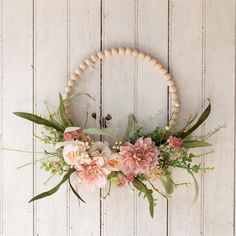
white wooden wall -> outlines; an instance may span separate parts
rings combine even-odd
[[[0,119],[1,147],[26,150],[30,153],[0,151],[0,236],[7,236],[131,236],[201,236],[235,236],[235,166],[234,153],[235,125],[235,0],[1,0],[0,25],[1,30],[0,53],[1,62],[0,67],[1,74],[0,93]],[[104,201],[100,201],[100,190],[91,193],[80,187],[81,194],[87,199],[87,205],[80,204],[66,186],[50,198],[31,204],[26,203],[32,196],[53,186],[59,179],[54,179],[46,186],[42,183],[49,177],[36,167],[29,166],[21,170],[16,170],[17,166],[41,157],[36,152],[42,150],[42,145],[32,139],[32,134],[40,132],[39,128],[12,115],[12,111],[25,111],[46,114],[43,103],[47,100],[52,108],[56,108],[58,101],[58,92],[62,91],[70,74],[86,56],[99,50],[111,46],[124,46],[135,47],[148,51],[160,59],[174,75],[180,91],[182,102],[181,124],[190,115],[202,110],[207,98],[211,99],[213,109],[210,118],[200,132],[205,132],[219,125],[226,123],[227,127],[212,139],[215,152],[205,158],[206,165],[215,166],[214,173],[198,176],[200,187],[200,196],[197,202],[192,206],[192,189],[179,188],[169,202],[159,197],[154,220],[149,217],[147,202],[140,199],[128,189],[113,189],[111,196]],[[112,116],[111,125],[123,131],[128,114],[133,112],[140,119],[148,118],[161,110],[167,112],[158,120],[163,126],[167,118],[168,91],[159,74],[144,62],[128,58],[117,57],[106,60],[102,66],[98,65],[79,82],[80,91],[87,92],[97,99],[94,104],[85,97],[76,100],[74,119],[83,123],[86,117],[78,115],[84,114],[87,109],[90,114],[95,111],[99,114],[100,100],[104,116],[109,112]],[[191,180],[183,172],[175,170],[176,181]],[[89,119],[89,127],[98,125],[94,120]]]

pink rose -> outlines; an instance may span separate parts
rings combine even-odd
[[[180,138],[175,137],[173,136],[169,136],[169,139],[168,137],[167,142],[171,147],[176,148],[182,147],[183,143],[182,139]]]

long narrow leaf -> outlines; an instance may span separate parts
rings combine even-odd
[[[126,132],[123,138],[123,141],[127,141],[129,137],[131,131],[134,126],[135,120],[135,118],[133,114],[130,114],[128,118],[127,129],[126,127]]]
[[[198,198],[199,194],[199,186],[197,181],[192,171],[188,170],[188,173],[192,176],[194,183],[195,189],[195,193],[193,201],[194,204]]]
[[[63,178],[59,183],[60,184],[58,184],[50,190],[42,193],[32,198],[29,202],[29,203],[34,201],[37,200],[47,197],[53,194],[58,191],[62,184],[66,182],[70,177],[71,175],[75,170],[76,169],[71,169],[66,173],[68,174],[65,174]]]
[[[85,203],[86,203],[80,196],[74,188],[71,183],[70,178],[69,179],[69,185],[72,191],[78,199]]]
[[[172,177],[170,174],[166,174],[165,176],[160,179],[163,186],[167,195],[171,195],[173,193],[174,189],[174,187]]]
[[[63,99],[61,93],[59,93],[59,98],[60,102],[59,109],[59,113],[62,121],[65,127],[67,127],[73,124],[71,122],[65,111],[65,108]]]
[[[149,204],[149,211],[152,218],[153,218],[154,214],[154,210],[155,204],[154,199],[152,195],[152,190],[147,188],[147,186],[141,181],[137,178],[134,178],[134,180],[132,182],[135,188],[137,188],[139,191],[144,193],[144,197],[147,197]]]
[[[58,131],[63,132],[64,130],[64,128],[59,125],[48,120],[40,117],[36,115],[30,113],[20,112],[15,112],[12,114],[14,114],[18,116],[27,120],[31,121],[40,125],[43,125],[49,127],[54,128]]]
[[[194,131],[207,119],[211,111],[211,105],[209,101],[209,104],[205,110],[194,125],[189,129],[187,131],[183,131],[179,136],[182,138],[184,138],[191,134]]]
[[[204,147],[211,146],[211,144],[207,142],[200,140],[184,140],[183,145],[184,147],[189,148],[193,148]]]
[[[108,136],[112,138],[116,141],[118,140],[118,136],[115,132],[114,130],[106,128],[101,129],[97,128],[87,128],[89,129],[84,129],[83,132],[91,135],[101,135]]]

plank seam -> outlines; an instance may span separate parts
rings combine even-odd
[[[205,96],[206,70],[206,0],[202,0],[202,70],[201,89],[201,110],[203,111],[204,108]],[[204,173],[201,173],[201,177],[200,175],[201,180],[200,185],[201,189],[200,204],[200,233],[201,235],[205,235],[204,224],[205,219],[204,210],[204,199],[205,201],[204,190],[205,186],[204,185]],[[201,134],[202,136],[205,132],[205,124],[204,124],[201,129]],[[204,168],[204,157],[201,157],[201,164]],[[201,153],[203,152],[201,149]]]
[[[67,66],[66,71],[67,69],[67,80],[71,79],[70,78],[70,48],[70,16],[70,0],[67,0],[67,22],[66,26],[67,26],[66,30],[67,50],[66,48],[67,52],[66,59]],[[66,190],[66,219],[67,231],[66,229],[67,236],[71,235],[70,234],[70,206],[71,208],[70,201],[70,191],[69,186],[67,183]]]
[[[3,0],[1,0],[0,4],[1,6],[1,69],[1,86],[0,84],[1,92],[1,114],[1,133],[0,142],[1,148],[3,147],[3,96],[3,76],[4,78],[3,71],[3,32]],[[1,149],[0,160],[0,199],[0,235],[3,235],[3,150]]]

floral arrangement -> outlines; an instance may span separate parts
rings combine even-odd
[[[199,155],[193,154],[190,150],[197,147],[206,147],[212,145],[206,141],[212,135],[220,128],[214,130],[203,136],[191,136],[192,133],[206,120],[210,113],[211,107],[210,103],[197,120],[197,116],[190,118],[182,129],[178,131],[168,125],[162,128],[157,126],[152,132],[144,133],[144,127],[136,122],[134,115],[129,115],[126,134],[122,139],[118,137],[117,133],[112,129],[108,128],[83,128],[75,126],[66,113],[63,99],[60,94],[60,105],[57,113],[49,113],[49,119],[43,118],[34,114],[19,112],[13,113],[16,115],[40,125],[44,126],[45,130],[39,138],[42,142],[53,145],[54,152],[45,151],[45,157],[42,161],[41,168],[52,173],[53,175],[58,174],[63,176],[61,181],[53,188],[32,198],[29,202],[31,202],[52,195],[59,189],[61,185],[68,181],[71,189],[76,196],[83,202],[85,202],[73,186],[70,180],[71,175],[74,174],[78,177],[79,182],[85,185],[90,189],[94,189],[95,187],[102,188],[109,184],[108,196],[112,185],[122,187],[127,185],[137,189],[148,200],[150,215],[153,217],[156,200],[154,197],[154,191],[167,198],[173,193],[175,187],[182,184],[178,184],[173,180],[172,171],[176,168],[180,168],[186,171],[193,177],[196,191],[196,198],[198,193],[198,186],[194,174],[200,171],[205,171],[212,168],[207,168],[198,164],[193,164],[193,160],[205,154]],[[159,179],[163,186],[163,191],[157,188],[153,182]],[[108,136],[113,140],[111,146],[105,141],[101,141],[104,136]]]

